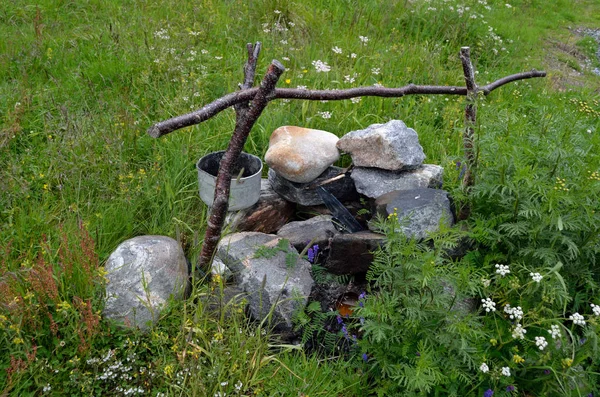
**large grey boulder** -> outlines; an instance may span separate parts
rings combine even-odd
[[[339,158],[339,154],[336,144],[339,138],[331,132],[295,126],[284,126],[276,129],[270,137],[269,148],[265,155],[265,162],[280,175],[293,182],[300,183],[307,183],[312,181],[316,178]]]
[[[425,158],[423,150],[419,143],[417,134],[414,129],[409,128],[400,120],[392,120],[384,124],[374,124],[364,129],[350,132],[343,136],[337,143],[338,149],[351,155],[354,165],[361,167],[372,167],[396,171],[416,168],[422,164]]]
[[[232,271],[235,282],[247,295],[251,315],[255,318],[261,320],[265,318],[273,307],[273,323],[279,330],[288,331],[292,329],[292,318],[295,311],[303,308],[306,304],[313,285],[313,280],[310,273],[311,266],[309,262],[299,257],[298,253],[287,240],[283,240],[277,236],[253,232],[244,232],[229,235],[223,238],[218,245],[216,256],[221,261]]]
[[[440,188],[442,185],[443,167],[437,165],[425,164],[413,170],[403,171],[390,171],[377,168],[355,167],[352,171],[351,176],[359,193],[371,198],[377,198],[385,194],[395,190],[406,190],[420,188]]]
[[[158,321],[161,310],[169,299],[183,299],[189,282],[187,262],[183,251],[179,243],[170,237],[149,235],[137,237],[127,240],[120,244],[110,256],[105,266],[107,272],[106,301],[103,313],[104,317],[118,321],[129,327],[135,327],[145,330]]]
[[[318,194],[316,189],[310,186],[316,184],[340,175],[343,169],[335,166],[330,166],[316,179],[311,183],[304,184],[292,182],[278,175],[273,169],[269,169],[268,174],[268,178],[272,188],[278,194],[289,201],[304,206],[310,206],[323,204],[323,201]],[[354,199],[358,196],[352,179],[346,173],[346,177],[338,179],[323,186],[340,201],[342,202]]]
[[[302,251],[309,242],[320,246],[321,248],[328,243],[329,239],[340,233],[334,226],[332,215],[319,215],[304,221],[299,221],[291,222],[282,227],[277,233],[278,236],[289,240],[292,245],[299,251]]]
[[[397,214],[397,219],[398,225],[396,230],[403,233],[408,236],[420,239],[426,238],[429,233],[439,230],[440,224],[452,225],[454,221],[450,202],[448,196],[448,192],[436,189],[425,188],[423,189],[415,189],[400,191],[394,191],[381,196],[375,202],[375,212],[380,215],[387,217],[392,214]],[[372,223],[368,226],[372,228]]]

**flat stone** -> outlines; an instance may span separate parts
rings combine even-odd
[[[331,273],[340,275],[366,273],[373,261],[373,256],[372,252],[382,245],[385,241],[385,235],[380,234],[367,231],[363,231],[355,233],[345,233],[334,236],[331,242],[330,254],[325,264],[325,268]]]
[[[371,198],[377,198],[384,194],[388,193],[395,190],[406,190],[420,188],[441,188],[442,184],[443,167],[437,165],[425,164],[413,170],[401,171],[390,171],[377,168],[355,167],[352,171],[351,176],[359,193]]]
[[[243,210],[227,213],[225,225],[231,231],[235,231],[239,232],[246,231],[252,231],[266,233],[274,233],[293,218],[295,211],[295,204],[288,201],[283,198],[273,190],[270,183],[266,178],[261,179],[261,189],[259,201],[253,206]]]
[[[148,235],[136,237],[122,242],[109,257],[105,267],[107,272],[106,295],[106,301],[103,313],[105,318],[115,320],[129,327],[135,327],[146,330],[158,321],[161,310],[169,299],[183,299],[189,282],[188,275],[188,265],[183,250],[177,241],[169,237]]]
[[[311,183],[303,184],[292,182],[278,175],[273,169],[269,169],[268,176],[269,181],[273,189],[286,200],[305,206],[310,206],[323,204],[322,200],[318,194],[316,189],[307,189],[306,187],[326,180],[339,175],[343,170],[342,168],[331,166],[324,171],[318,178]],[[358,197],[352,178],[347,176],[327,184],[323,186],[341,202],[349,201]]]
[[[274,235],[252,232],[244,232],[229,235],[223,238],[218,245],[216,256],[233,272],[233,278],[238,287],[246,293],[250,312],[255,319],[262,320],[267,316],[274,305],[273,324],[280,330],[288,331],[292,329],[292,318],[295,311],[303,308],[306,304],[313,285],[313,280],[310,273],[311,266],[309,262],[299,257],[298,253],[287,240],[281,243],[282,239]],[[268,250],[267,254],[257,255],[258,251],[261,247]],[[294,262],[291,266],[287,263],[289,258]]]
[[[408,127],[400,120],[392,120],[384,124],[373,124],[365,129],[349,132],[337,142],[338,149],[351,155],[354,165],[360,167],[372,167],[396,171],[418,168],[422,164],[425,158],[423,150],[419,143],[416,131]]]
[[[410,189],[412,190],[395,191],[384,194],[375,200],[375,212],[385,217],[393,214],[396,208],[397,213],[398,225],[396,231],[401,232],[410,237],[421,239],[426,238],[428,233],[437,231],[441,222],[451,227],[454,221],[448,196],[448,192],[442,190],[426,188]],[[368,225],[372,229],[372,223]]]
[[[321,247],[328,244],[330,238],[340,233],[335,227],[333,223],[333,218],[329,215],[319,215],[304,221],[299,221],[291,222],[282,227],[277,233],[278,236],[287,239],[300,253],[304,248],[311,241]]]
[[[273,131],[269,143],[269,148],[265,155],[265,162],[282,177],[296,183],[307,183],[314,180],[339,158],[339,152],[336,145],[339,138],[331,132],[294,126],[282,126]]]

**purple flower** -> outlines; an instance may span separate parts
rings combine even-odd
[[[416,352],[416,356],[419,357],[421,356],[420,352]]]
[[[548,369],[547,369],[543,371],[545,375],[549,375],[551,371]]]
[[[359,303],[358,303],[360,307],[364,307],[364,300],[365,300],[367,296],[366,292],[363,291],[358,297]]]
[[[368,357],[367,353],[363,353],[362,356],[363,361],[366,362],[368,361]]]
[[[343,320],[341,316],[339,315],[336,316],[337,322],[339,324],[343,324]]]
[[[494,391],[490,389],[489,389],[485,391],[483,396],[486,397],[492,397],[494,393]]]
[[[364,317],[360,317],[360,320],[359,318],[361,325],[364,325],[365,322],[365,318]]]
[[[314,264],[319,250],[319,246],[315,244],[313,247],[309,248],[307,252],[309,262]]]
[[[506,387],[506,391],[509,392],[511,392],[515,391],[515,387],[512,385],[510,385]]]

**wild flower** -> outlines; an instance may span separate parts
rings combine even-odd
[[[307,86],[300,85],[295,88],[302,90],[307,90]]]
[[[319,111],[317,114],[324,119],[330,119],[332,115],[332,113],[328,111]]]
[[[366,36],[359,36],[359,38],[361,42],[363,45],[367,45],[368,41],[369,43],[369,38]]]
[[[353,83],[355,82],[356,72],[353,76],[349,75],[344,76],[344,82],[347,83]]]
[[[506,392],[509,392],[510,393],[515,391],[515,387],[514,385],[510,385],[506,387]]]
[[[496,307],[496,303],[491,300],[493,299],[489,298],[484,298],[486,299],[482,299],[482,303],[484,308],[485,308],[485,311],[489,313],[490,311],[495,312],[496,310],[495,305]]]
[[[539,273],[536,272],[536,273],[531,272],[530,275],[533,281],[539,283],[543,278],[543,276]]]
[[[514,308],[509,305],[510,304],[506,304],[504,308],[504,312],[507,313],[512,320],[516,319],[517,320],[521,320],[523,316],[523,312],[520,306]]]
[[[43,388],[42,391],[43,393],[47,393],[51,391],[52,388],[51,388],[50,384],[46,384]]]
[[[228,384],[228,382],[226,381],[222,382],[219,384],[223,387],[227,386]]]
[[[594,315],[599,316],[600,316],[600,306],[596,305],[592,303],[591,306],[592,310]]]
[[[486,288],[490,286],[491,282],[491,280],[489,279],[484,278],[480,281],[482,281],[482,285]]]
[[[515,339],[524,339],[524,335],[526,334],[527,330],[523,328],[524,327],[520,324],[517,324],[513,330],[512,333],[512,337]]]
[[[520,364],[526,361],[520,356],[521,355],[515,354],[512,359],[514,363],[519,364]]]
[[[357,98],[352,98],[351,99],[350,98],[351,102],[355,104],[360,102],[362,98],[360,97],[355,97]]]
[[[575,325],[585,326],[586,322],[583,316],[578,313],[575,313],[571,315],[570,314],[569,319],[571,319]]]
[[[340,47],[334,46],[332,49],[333,52],[337,54],[342,54],[342,49]]]
[[[508,265],[497,264],[495,265],[496,271],[496,273],[499,274],[503,277],[507,274],[511,273]]]
[[[555,339],[561,336],[560,328],[559,325],[553,324],[549,330],[548,331],[554,340]]]
[[[331,68],[327,63],[320,60],[315,60],[317,61],[312,61],[312,64],[315,68],[318,73],[323,72],[328,72],[332,69]]]
[[[355,59],[357,56],[357,54],[355,53],[351,53],[350,56],[351,59]]]
[[[372,68],[371,70],[372,74],[377,75],[381,74],[380,73],[380,68]]]
[[[480,367],[479,368],[481,372],[485,373],[489,372],[489,367],[486,363],[482,363]]]
[[[490,389],[489,389],[485,391],[483,396],[486,397],[492,397],[494,393],[494,391]]]
[[[546,337],[540,336],[536,336],[535,339],[536,346],[541,350],[544,350],[546,346],[547,348],[548,343],[545,338]]]
[[[368,357],[367,353],[363,353],[362,356],[363,361],[366,362],[368,361]]]
[[[504,376],[511,376],[510,369],[509,367],[502,367],[501,370],[501,374]]]
[[[242,389],[243,385],[243,384],[239,379],[234,386],[237,391],[240,391]]]

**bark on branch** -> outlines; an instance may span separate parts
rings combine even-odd
[[[342,100],[365,96],[386,97],[402,97],[408,95],[467,95],[467,88],[457,86],[438,86],[410,84],[399,88],[373,87],[362,87],[340,90],[310,90],[286,88],[276,88],[268,98],[268,100],[281,99],[325,100]],[[159,122],[149,128],[147,132],[152,138],[157,138],[179,129],[201,123],[232,106],[252,100],[258,92],[258,88],[250,88],[228,94],[206,105],[200,109],[190,113]],[[479,87],[479,92],[486,95],[505,84],[519,80],[546,76],[546,72],[533,70],[531,71],[509,75],[487,85]]]
[[[221,161],[215,185],[215,195],[201,252],[198,265],[200,269],[208,270],[221,235],[223,225],[228,207],[232,172],[235,162],[239,158],[251,129],[266,106],[279,78],[285,69],[280,62],[273,60],[261,84],[253,98],[248,108],[237,114],[236,126],[228,147],[225,152]],[[245,83],[252,84],[249,77],[256,65],[254,61],[254,66],[249,69],[245,68]]]
[[[475,72],[471,60],[469,47],[462,47],[460,53],[460,57],[463,68],[464,75],[467,92],[466,98],[465,117],[465,129],[463,137],[463,145],[465,156],[465,163],[466,169],[463,181],[463,187],[468,191],[473,186],[475,177],[476,159],[474,148],[475,133],[474,128],[476,124],[476,114],[477,110],[476,106],[477,102],[478,88],[475,81]],[[471,208],[469,203],[464,203],[462,208],[459,209],[458,216],[459,220],[465,220],[470,216]]]

